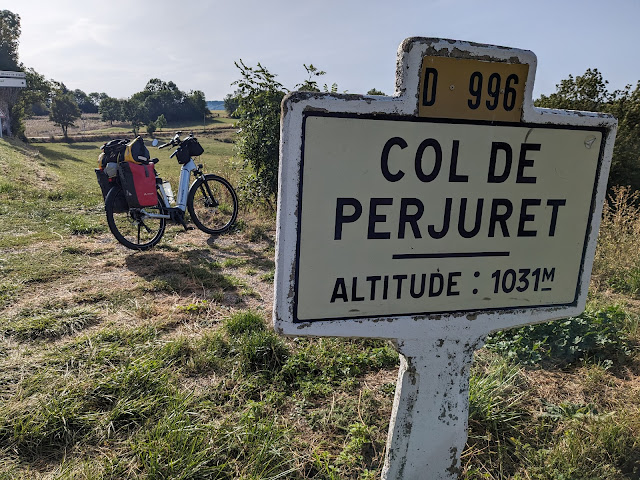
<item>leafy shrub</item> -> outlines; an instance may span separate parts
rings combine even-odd
[[[151,121],[147,124],[147,125],[146,129],[148,134],[153,137],[154,134],[157,129],[157,126],[155,122]]]
[[[266,68],[259,64],[256,68],[248,67],[240,60],[236,65],[240,71],[242,78],[236,82],[238,106],[235,112],[239,119],[238,124],[240,131],[236,145],[239,156],[244,159],[245,165],[251,168],[256,175],[250,174],[240,187],[244,184],[246,188],[239,188],[240,193],[250,202],[258,202],[263,201],[270,205],[272,200],[277,194],[278,184],[280,112],[280,105],[285,93],[284,88]]]
[[[588,310],[579,316],[492,333],[487,339],[486,347],[492,351],[524,364],[535,364],[545,361],[551,361],[561,365],[591,358],[610,361],[620,355],[630,355],[630,350],[625,331],[627,315],[619,306],[609,306],[601,310]]]

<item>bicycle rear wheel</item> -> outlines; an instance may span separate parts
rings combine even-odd
[[[123,191],[118,185],[110,190],[105,200],[105,207],[107,219],[110,230],[119,243],[128,248],[135,250],[146,250],[151,248],[159,242],[165,231],[166,222],[165,218],[154,218],[147,215],[151,213],[163,213],[163,208],[159,198],[158,205],[141,209],[126,209],[122,207],[126,202]]]
[[[236,220],[238,212],[238,202],[236,193],[230,183],[224,178],[211,174],[207,174],[197,179],[191,186],[187,199],[187,207],[192,220],[199,229],[209,234],[218,234],[227,231]]]

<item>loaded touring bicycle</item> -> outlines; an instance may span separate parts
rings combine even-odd
[[[175,157],[181,167],[177,195],[175,199],[170,183],[157,176],[154,166],[159,160],[151,157],[140,135],[131,141],[123,140],[113,140],[104,144],[99,159],[99,167],[95,170],[105,201],[106,216],[110,230],[118,241],[126,247],[137,250],[147,250],[157,244],[164,234],[167,220],[187,227],[185,212],[189,212],[190,219],[201,230],[209,234],[219,234],[228,231],[237,219],[238,207],[237,196],[232,186],[225,178],[212,174],[204,174],[202,164],[196,164],[193,158],[202,154],[204,150],[193,133],[182,140],[178,131],[171,141],[157,148],[177,147],[170,157]],[[191,174],[196,178],[189,186]],[[158,143],[155,139],[153,145],[157,147]]]

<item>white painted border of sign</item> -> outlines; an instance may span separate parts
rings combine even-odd
[[[564,111],[534,108],[532,100],[533,88],[537,59],[531,51],[450,40],[414,37],[404,41],[398,49],[396,94],[392,97],[384,97],[296,92],[284,98],[281,128],[279,187],[274,314],[274,328],[281,334],[293,336],[307,335],[323,336],[387,338],[479,338],[492,331],[514,326],[514,317],[527,318],[519,324],[540,322],[578,314],[584,311],[600,222],[600,214],[604,200],[617,123],[612,116],[597,113]],[[294,323],[294,299],[299,201],[299,186],[301,174],[302,132],[305,112],[314,111],[363,115],[417,116],[418,106],[419,74],[417,67],[425,55],[429,55],[528,64],[529,70],[525,91],[521,122],[586,127],[603,127],[605,132],[602,164],[595,193],[595,207],[585,252],[582,274],[579,283],[577,304],[569,306],[532,308],[445,314],[338,320]]]

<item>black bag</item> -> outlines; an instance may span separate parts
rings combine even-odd
[[[200,156],[204,151],[203,147],[200,144],[197,140],[197,139],[193,137],[189,140],[187,145],[189,154],[192,157],[196,156]]]
[[[178,163],[182,165],[188,163],[191,157],[198,156],[205,152],[204,150],[195,137],[191,137],[181,143],[177,150],[176,156],[178,160]]]
[[[111,162],[118,163],[124,160],[124,155],[127,145],[129,141],[125,139],[116,139],[108,141],[101,148],[104,154],[101,159],[101,165],[98,167],[104,168],[107,163]]]
[[[95,169],[96,176],[101,189],[103,195],[103,199],[107,200],[106,199],[107,195],[112,188],[117,185],[117,178],[109,178],[107,174],[103,170],[99,169]],[[113,206],[114,210],[114,213],[123,213],[129,210],[128,205],[124,196],[117,196],[116,202]]]

